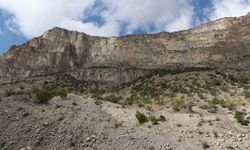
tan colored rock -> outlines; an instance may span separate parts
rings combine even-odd
[[[67,72],[78,79],[85,80],[105,81],[117,83],[121,83],[128,82],[150,73],[151,70],[184,71],[191,68],[195,70],[204,69],[212,69],[216,68],[223,69],[233,68],[242,69],[248,69],[250,52],[250,18],[249,14],[245,16],[237,18],[223,18],[210,23],[204,24],[192,29],[178,32],[168,33],[167,32],[147,35],[131,35],[119,37],[92,37],[83,33],[73,31],[69,31],[59,28],[54,28],[48,31],[41,36],[34,39],[20,46],[14,46],[5,54],[0,59],[0,78],[5,81],[11,79],[17,80],[37,75],[41,75],[58,72]]]

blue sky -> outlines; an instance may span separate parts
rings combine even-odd
[[[6,51],[11,45],[19,45],[34,37],[39,36],[49,29],[57,26],[86,33],[90,35],[105,36],[116,36],[128,34],[133,34],[154,33],[164,31],[176,31],[190,28],[209,21],[228,16],[238,16],[245,15],[250,9],[250,0],[70,0],[34,0],[0,0],[0,55]]]

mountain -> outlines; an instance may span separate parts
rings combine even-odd
[[[56,27],[20,46],[12,46],[4,55],[0,57],[0,77],[2,81],[13,80],[20,80],[34,76],[43,75],[60,72],[65,72],[74,77],[80,80],[102,81],[116,83],[130,82],[142,76],[147,75],[155,71],[164,71],[169,72],[195,70],[218,69],[222,70],[227,69],[249,69],[250,45],[250,14],[237,18],[224,18],[184,31],[169,33],[166,32],[154,34],[136,35],[130,35],[119,37],[104,37],[90,36],[81,32],[70,31]]]
[[[131,35],[119,37],[94,37],[81,33],[58,28],[54,28],[48,31],[41,36],[19,46],[14,46],[0,58],[0,150],[78,150],[107,150],[111,149],[134,150],[199,150],[204,149],[219,150],[232,149],[249,150],[250,146],[250,51],[250,14],[237,18],[225,18],[187,30],[178,32],[143,35]]]

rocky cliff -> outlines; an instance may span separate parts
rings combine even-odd
[[[147,35],[131,35],[119,37],[93,37],[80,32],[70,31],[56,27],[48,31],[41,36],[34,39],[20,46],[13,46],[7,53],[0,57],[0,77],[2,81],[13,80],[18,80],[33,76],[42,75],[58,72],[66,72],[80,80],[86,80],[105,81],[119,83],[129,82],[141,76],[148,74],[153,70],[179,71],[180,70],[184,71],[191,68],[195,70],[204,69],[249,69],[250,61],[249,62],[250,52],[250,14],[237,18],[223,18],[210,23],[201,25],[192,29],[178,32],[168,33],[167,32]]]

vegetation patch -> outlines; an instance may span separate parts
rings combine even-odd
[[[209,144],[205,141],[202,141],[202,145],[203,149],[207,149],[210,148]]]
[[[238,123],[239,123],[244,126],[248,126],[249,122],[250,124],[249,120],[248,120],[245,118],[247,114],[245,112],[237,111],[236,110],[234,117],[235,118],[237,119]]]
[[[153,115],[151,115],[148,117],[148,121],[149,119],[152,123],[152,125],[157,125],[158,123],[158,119]]]
[[[148,118],[146,117],[147,116],[142,113],[138,111],[137,110],[135,117],[136,115],[137,121],[138,119],[139,124],[143,124],[147,122],[148,122]]]
[[[117,96],[113,94],[112,94],[110,95],[109,95],[103,98],[103,100],[108,101],[113,103],[117,103],[123,98],[121,96]]]
[[[67,93],[68,93],[66,89],[62,88],[52,89],[42,89],[37,87],[33,87],[32,90],[33,94],[34,93],[38,104],[46,104],[49,100],[55,96],[61,96],[59,97],[63,98],[67,97]]]

